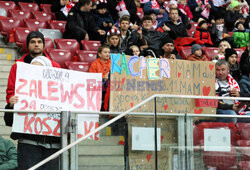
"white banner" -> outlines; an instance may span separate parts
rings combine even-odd
[[[53,111],[67,110],[72,111],[100,111],[101,106],[102,86],[102,73],[87,73],[70,70],[51,67],[45,67],[22,63],[23,62],[17,62],[17,69],[15,89],[15,95],[19,97],[18,102],[14,106],[14,110],[38,110],[49,111],[45,114],[32,114],[18,113],[14,114],[14,121],[12,130],[13,132],[53,136],[60,136],[60,114],[52,114],[48,112]],[[86,132],[90,132],[90,128],[94,130],[98,124],[99,120],[99,115],[83,115],[78,117],[78,122],[79,126],[78,137],[86,135]],[[91,127],[90,126],[93,122],[96,126]],[[86,126],[81,126],[82,122],[85,123]]]

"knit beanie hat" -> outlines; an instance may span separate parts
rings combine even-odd
[[[207,23],[205,19],[201,18],[199,18],[198,22],[198,26],[201,27],[203,25],[201,24]]]
[[[96,9],[96,10],[101,9],[102,9],[106,8],[107,10],[107,1],[105,0],[100,0],[96,1],[96,6],[97,4]]]
[[[107,32],[107,36],[110,37],[114,35],[120,36],[120,31],[118,29],[112,28],[111,30]]]
[[[124,10],[119,12],[119,17],[121,18],[126,15],[129,16],[130,16],[130,14],[128,10]]]
[[[236,6],[242,5],[236,0],[232,0],[230,6],[233,8],[238,7]]]
[[[235,28],[239,29],[238,28],[238,27],[241,23],[244,27],[244,24],[243,23],[238,21],[237,23],[236,21]]]
[[[203,48],[202,47],[202,46],[198,44],[194,44],[194,46],[193,44],[191,48],[191,52],[193,55],[195,51]]]
[[[30,64],[32,64],[36,62],[37,62],[43,65],[43,66],[47,66],[52,67],[52,63],[51,62],[47,57],[43,56],[38,56],[33,59],[32,60]]]
[[[164,46],[166,43],[170,43],[174,44],[174,42],[171,38],[167,37],[165,38],[161,41],[160,47]]]
[[[238,56],[237,52],[232,48],[227,48],[225,51],[225,60],[228,61],[228,59],[231,55],[236,54]]]
[[[41,38],[43,42],[43,45],[45,45],[44,35],[40,32],[38,31],[31,31],[28,35],[26,39],[26,44],[28,48],[29,43],[32,38]]]

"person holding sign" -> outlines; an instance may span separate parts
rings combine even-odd
[[[60,147],[60,139],[59,137],[36,135],[17,133],[11,132],[11,138],[18,141],[18,169],[25,170],[31,167],[37,163],[41,161],[57,151]],[[31,63],[40,63],[40,65],[44,65],[49,66],[61,68],[59,64],[51,60],[51,58],[45,54],[43,54],[43,50],[45,45],[44,37],[43,34],[37,31],[33,31],[28,34],[26,39],[27,43],[27,47],[30,52],[26,54],[20,59],[16,61],[30,64]],[[6,91],[6,98],[7,104],[5,108],[8,109],[13,109],[15,104],[18,102],[18,96],[15,96],[15,86],[17,70],[17,64],[15,63],[11,68],[8,80],[8,83]],[[45,169],[52,169],[54,170],[59,169],[59,159],[57,158],[44,165],[42,168]],[[5,123],[8,127],[13,125],[13,113],[5,113],[4,117]]]

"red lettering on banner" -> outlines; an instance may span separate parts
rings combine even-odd
[[[37,117],[35,121],[34,130],[36,134],[40,134],[42,130],[42,122],[40,117]],[[38,127],[37,127],[39,122],[40,126],[40,131],[38,131]]]
[[[42,134],[44,135],[48,135],[52,133],[52,129],[51,128],[46,122],[47,120],[51,120],[51,118],[45,118],[44,120],[43,118],[42,124],[46,127],[48,131],[43,131]]]
[[[58,82],[54,81],[48,81],[48,100],[51,101],[57,101],[60,99],[58,97],[52,96],[52,94],[58,92],[58,88],[52,88],[52,86],[58,85]]]
[[[100,131],[96,132],[94,138],[95,140],[99,140],[98,134],[99,136],[99,132]],[[95,128],[96,130],[99,126],[99,122],[96,122],[95,124]]]
[[[57,122],[57,124],[52,134],[55,136],[60,136],[60,133],[57,132],[60,127],[60,119],[58,119],[54,118],[53,120]]]
[[[38,80],[38,95],[39,99],[46,100],[47,98],[47,97],[42,95],[42,81],[40,80]]]
[[[33,97],[37,98],[37,87],[36,80],[31,80],[29,88],[29,95],[31,98],[33,93],[35,96]]]
[[[83,108],[85,106],[85,102],[82,96],[78,94],[78,88],[82,87],[83,88],[84,88],[84,84],[76,84],[74,90],[75,95],[76,97],[80,102],[80,104],[73,103],[75,104],[72,105],[76,108]]]
[[[84,121],[84,132],[86,136],[89,132],[91,132],[92,129],[94,124],[95,123],[91,122],[90,123],[88,128],[88,122],[86,121]],[[90,136],[91,139],[93,139],[93,136]]]
[[[29,115],[25,116],[24,127],[24,132],[26,132],[28,130],[31,134],[32,132],[31,124],[34,122],[35,118],[36,117],[31,117],[31,119],[29,120],[28,121],[29,117],[27,116]]]
[[[21,92],[21,89],[27,85],[27,80],[23,79],[19,79],[19,83],[20,82],[24,83],[22,84],[21,85],[17,87],[16,94],[24,95],[28,95],[28,93],[26,92]]]
[[[94,85],[93,90],[89,91],[87,91],[87,102],[88,110],[91,110],[91,107],[93,111],[98,111],[97,105],[98,107],[99,105],[99,103],[98,102],[102,100],[100,100],[101,96],[100,98],[100,93],[98,93],[97,89],[96,91],[97,87],[95,86]],[[93,99],[96,94],[96,101],[97,107],[93,101]]]
[[[27,107],[28,109],[28,101],[26,100],[22,100],[21,103],[25,105],[21,108],[19,109],[22,110],[26,110]]]
[[[65,103],[65,102],[68,97],[69,104],[71,104],[73,100],[75,90],[74,92],[74,86],[75,85],[71,84],[71,89],[70,94],[69,96],[69,91],[65,90],[65,94],[64,92],[64,88],[62,82],[60,86],[61,96],[61,102],[64,103]]]

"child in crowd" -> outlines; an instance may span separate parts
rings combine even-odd
[[[109,80],[108,82],[110,75],[109,77],[111,67],[110,52],[110,47],[106,45],[103,45],[98,48],[98,57],[95,61],[91,63],[91,65],[89,69],[89,72],[96,73],[102,73],[102,86],[103,84],[102,93],[102,103],[101,110],[104,111],[104,101],[105,95],[109,96],[106,94],[108,86],[109,82]],[[108,102],[107,100],[106,102]],[[106,109],[107,111],[107,108]]]
[[[229,48],[225,50],[225,60],[228,62],[229,66],[229,72],[232,77],[238,82],[239,82],[241,76],[240,74],[239,65],[237,61],[238,55],[236,51],[232,48]]]
[[[207,23],[204,19],[200,18],[198,22],[198,25],[196,30],[194,34],[194,38],[198,39],[196,41],[197,45],[198,44],[206,46],[212,46],[213,44],[212,40],[211,42],[211,37],[209,31],[208,32],[208,27]]]
[[[178,8],[183,14],[187,15],[187,16],[189,19],[190,20],[194,19],[193,18],[192,12],[190,10],[189,6],[187,4],[187,0],[179,0],[178,3],[177,8],[178,6]]]
[[[110,48],[110,52],[113,53],[121,53],[122,51],[121,52],[120,39],[120,31],[118,29],[112,28],[107,34],[107,44]]]
[[[249,42],[250,44],[250,41],[249,32],[246,32],[245,28],[242,22],[236,22],[234,31],[233,36],[235,45],[236,43],[237,48],[244,47],[246,47]]]
[[[198,44],[193,44],[195,45],[192,45],[191,49],[191,53],[187,58],[187,60],[194,61],[208,61],[207,57],[205,56],[207,55],[204,55],[202,50],[202,46]]]
[[[133,54],[133,55],[138,56],[140,56],[140,50],[138,46],[137,45],[133,45],[129,48],[132,50]]]
[[[114,22],[111,15],[110,14],[107,10],[107,1],[105,0],[98,0],[96,3],[96,10],[94,11],[94,15],[97,26],[101,29],[106,31],[107,32],[111,29],[114,23]]]
[[[215,56],[214,56],[213,60],[218,60],[225,59],[225,51],[227,48],[231,48],[231,46],[228,41],[224,40],[223,40],[219,43],[218,50],[218,54]]]

